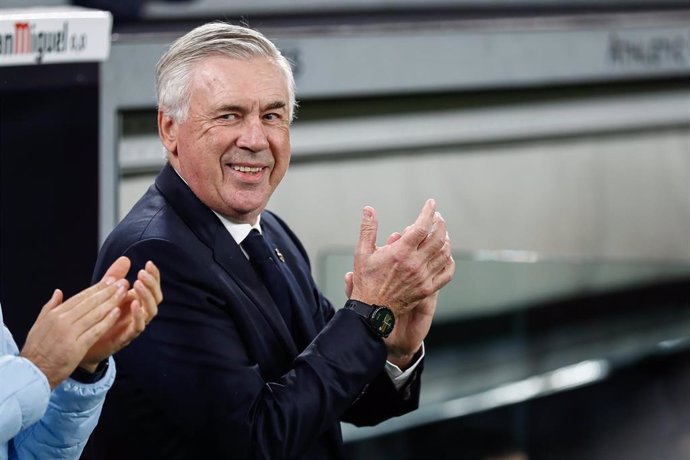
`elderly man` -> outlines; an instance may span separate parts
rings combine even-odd
[[[377,219],[373,208],[364,208],[353,273],[345,275],[349,301],[337,313],[315,284],[304,248],[285,222],[264,207],[287,171],[290,158],[289,130],[295,106],[294,83],[290,65],[271,42],[255,30],[214,22],[197,28],[177,40],[160,60],[157,69],[159,136],[168,153],[168,161],[150,188],[108,238],[101,251],[95,275],[99,277],[109,262],[124,254],[136,262],[155,257],[166,276],[162,285],[165,296],[158,319],[134,344],[116,357],[120,372],[92,445],[93,458],[134,459],[261,458],[284,459],[343,457],[340,421],[371,425],[417,408],[424,338],[428,332],[436,304],[436,292],[450,281],[455,268],[444,221],[429,199],[415,222],[401,233],[392,234],[385,246],[376,247]]]

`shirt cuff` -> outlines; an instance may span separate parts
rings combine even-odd
[[[391,379],[396,389],[399,391],[404,387],[425,355],[425,350],[423,342],[418,357],[418,358],[404,373],[398,366],[386,360],[385,368],[386,372]]]

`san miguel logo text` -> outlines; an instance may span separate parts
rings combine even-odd
[[[68,32],[69,26],[68,22],[64,22],[61,29],[55,30],[43,30],[28,22],[15,22],[13,31],[9,33],[0,33],[0,56],[19,55],[34,55],[37,63],[41,63],[46,55],[53,54],[63,54],[69,51],[75,52],[79,52],[85,49],[86,45],[86,34],[76,35],[74,34],[70,36]]]

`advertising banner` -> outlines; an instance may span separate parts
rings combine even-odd
[[[0,9],[0,66],[26,65],[94,61],[102,61],[109,57],[112,19],[110,12],[77,7],[56,7],[50,8],[42,7],[40,8],[10,9]]]

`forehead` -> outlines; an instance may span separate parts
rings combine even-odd
[[[235,100],[244,99],[261,99],[265,98],[283,100],[287,103],[288,95],[288,84],[287,79],[281,68],[273,61],[268,58],[260,57],[245,59],[239,59],[218,55],[205,58],[195,63],[191,70],[190,94],[191,98],[231,99]]]

